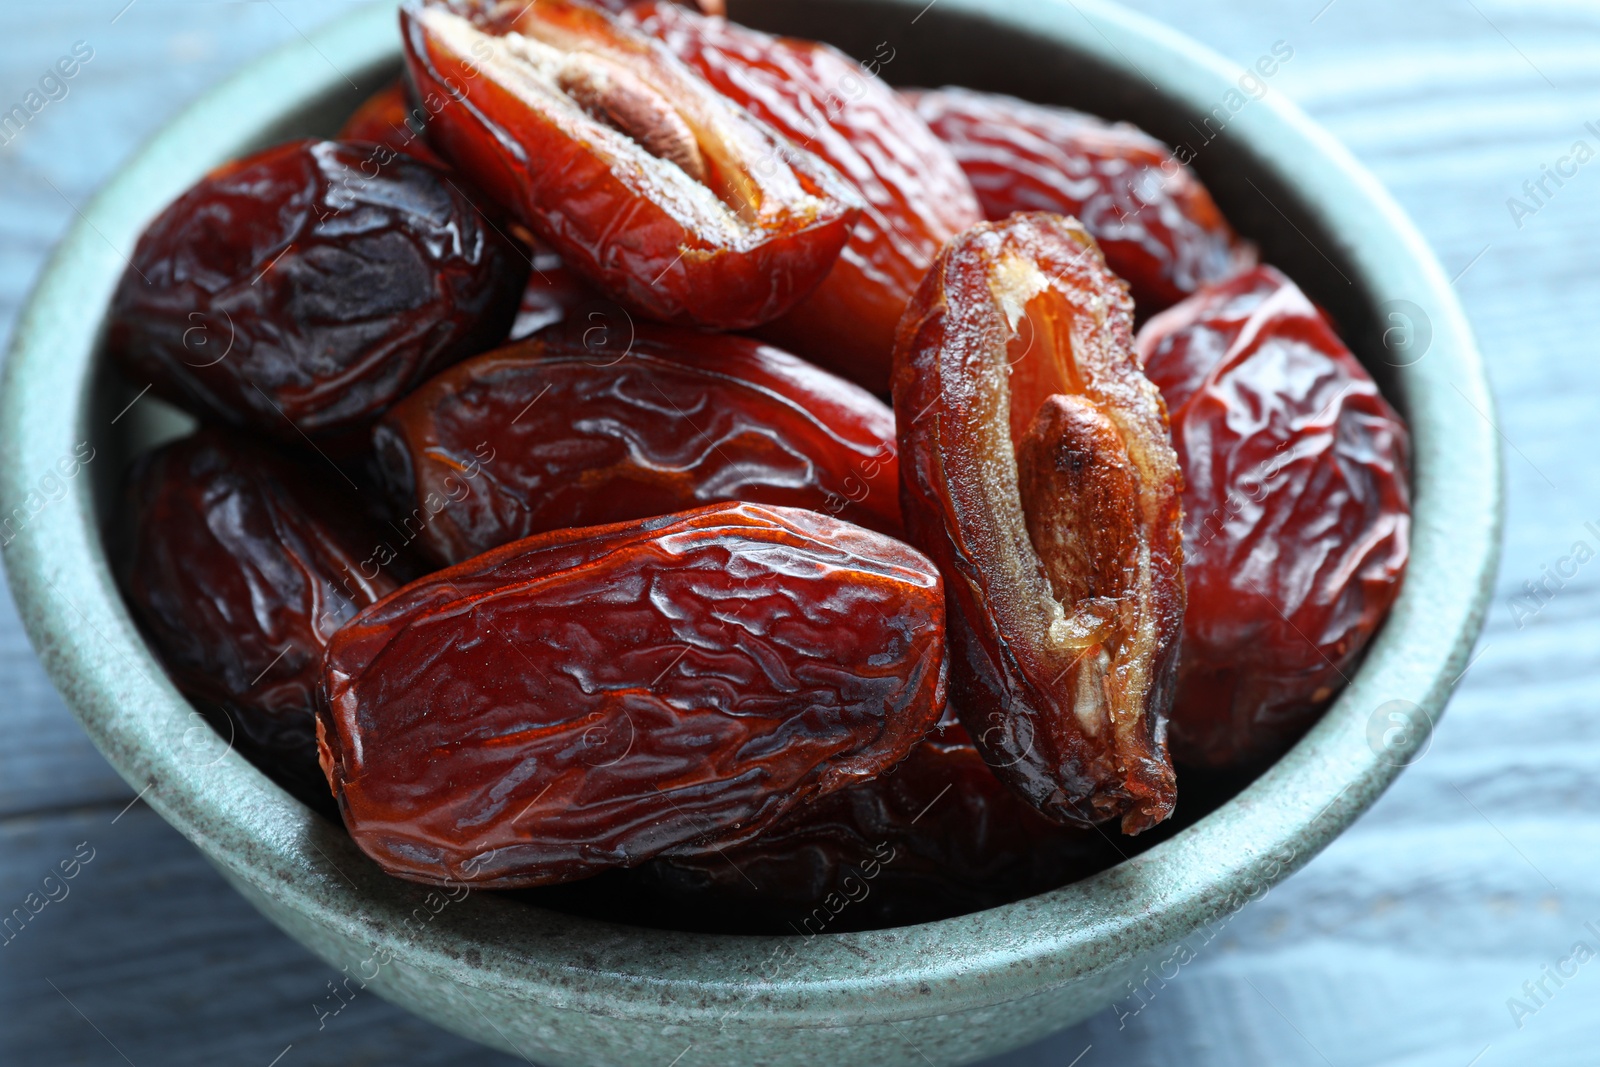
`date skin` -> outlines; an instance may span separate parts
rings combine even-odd
[[[436,169],[381,145],[299,140],[264,151],[215,170],[166,209],[142,235],[114,299],[110,347],[128,376],[199,416],[262,431],[290,442],[363,426],[436,370],[504,340],[525,280],[525,259],[483,219],[452,180]]]
[[[894,387],[900,445],[903,507],[909,539],[933,558],[948,581],[953,700],[975,742],[1000,778],[1041,811],[1058,821],[1088,825],[1119,818],[1123,831],[1136,834],[1169,816],[1176,786],[1163,742],[1184,603],[1179,493],[1182,481],[1160,396],[1134,360],[1127,288],[1106,267],[1091,237],[1073,220],[1038,212],[978,225],[947,245],[899,326]]]
[[[380,144],[445,170],[449,167],[426,143],[424,132],[427,110],[411,103],[404,78],[399,78],[364,101],[346,121],[337,136],[338,140]]]
[[[898,536],[901,529],[893,412],[871,394],[780,350],[744,337],[638,323],[629,334],[580,322],[547,330],[535,340],[480,356],[439,375],[390,411],[374,432],[375,449],[404,517],[397,520],[429,556],[448,565],[537,532],[639,519],[732,500],[812,509]]]
[[[827,163],[789,143],[720,95],[658,43],[624,25],[611,13],[571,0],[545,0],[521,8],[458,0],[408,0],[400,12],[408,69],[420,93],[441,95],[447,101],[429,121],[429,138],[445,157],[551,246],[569,266],[635,314],[665,322],[721,329],[746,329],[770,321],[787,311],[824,280],[862,208],[856,192]]]
[[[1214,767],[1253,765],[1277,757],[1305,732],[1344,684],[1398,594],[1408,559],[1410,515],[1408,430],[1369,376],[1298,287],[1274,268],[1262,267],[1192,297],[1147,323],[1137,341],[1147,374],[1164,392],[1171,414],[1173,439],[1185,472],[1187,610],[1170,738],[1175,760]]]
[[[1072,882],[1109,867],[1121,858],[1114,843],[1098,831],[1057,825],[1023,802],[994,776],[963,728],[947,716],[940,729],[918,744],[904,761],[874,779],[799,808],[753,841],[718,854],[660,858],[639,868],[632,878],[637,890],[670,912],[675,924],[726,930],[814,934],[928,922],[1005,904]]]
[[[1203,285],[1219,281],[1254,265],[1254,247],[1239,239],[1199,180],[1164,144],[1127,123],[1109,123],[1084,113],[958,88],[906,93],[932,131],[950,146],[973,185],[987,218],[998,221],[1016,212],[1049,211],[1076,217],[1096,240],[1110,269],[1128,282],[1141,318],[1174,304]]]
[[[368,609],[335,635],[326,658],[327,705],[318,718],[321,762],[355,842],[389,873],[415,881],[515,888],[568,881],[670,852],[696,853],[751,839],[798,805],[871,778],[900,760],[937,720],[944,696],[942,587],[932,563],[899,541],[808,511],[733,503],[640,522],[550,533],[508,545],[413,583]]]
[[[870,60],[859,62],[827,44],[763,33],[671,3],[646,2],[628,7],[627,18],[663,42],[718,90],[798,144],[831,163],[860,193],[866,206],[830,275],[793,311],[761,332],[775,343],[878,392],[887,392],[897,322],[941,245],[983,218],[972,188],[953,154],[877,73],[894,59],[894,50],[884,43]]]
[[[382,565],[373,555],[384,538],[363,516],[351,493],[329,485],[320,472],[221,430],[205,430],[142,456],[130,474],[125,493],[131,539],[118,564],[119,577],[130,607],[177,687],[204,709],[227,716],[219,728],[241,751],[294,787],[312,783],[325,803],[329,796],[316,762],[314,698],[323,650],[336,629],[410,577],[405,561],[390,555]]]

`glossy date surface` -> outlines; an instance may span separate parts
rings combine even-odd
[[[1110,123],[1083,113],[960,88],[947,88],[906,94],[936,134],[951,147],[970,180],[989,220],[1003,219],[1015,212],[1048,211],[1076,217],[1097,241],[1110,268],[1129,283],[1141,319],[1171,305],[1206,283],[1217,282],[1253,264],[1254,249],[1238,238],[1194,173],[1164,144],[1127,123]]]
[[[726,99],[661,46],[604,10],[571,0],[546,0],[516,8],[464,0],[408,0],[401,12],[408,70],[419,91],[448,101],[429,120],[429,141],[451,162],[610,298],[646,317],[683,325],[735,330],[761,325],[789,310],[827,276],[861,209],[858,195],[829,165],[784,139]]]
[[[117,571],[132,610],[178,688],[206,709],[220,711],[229,721],[218,725],[242,750],[296,781],[321,781],[316,769],[314,699],[324,647],[335,631],[362,609],[395,589],[409,574],[403,560],[373,554],[384,538],[363,517],[360,506],[318,472],[224,431],[207,430],[142,456],[131,473],[125,493],[131,536]]]
[[[827,44],[763,33],[671,3],[646,2],[628,7],[627,18],[664,42],[718,90],[804,148],[827,160],[860,192],[866,206],[830,275],[792,312],[762,332],[778,344],[881,393],[888,390],[895,327],[912,294],[944,242],[982,219],[976,196],[954,155],[878,74],[895,60],[895,47],[883,41],[871,57],[859,62]]]
[[[639,522],[548,534],[508,545],[413,583],[361,614],[335,636],[326,658],[327,705],[319,717],[319,753],[349,830],[361,848],[391,874],[422,882],[458,881],[502,888],[558,883],[672,852],[695,853],[751,839],[798,805],[875,776],[900,760],[937,720],[944,698],[942,586],[929,560],[897,541],[809,511],[735,503]]]
[[[292,442],[369,423],[399,397],[439,368],[504,340],[526,275],[526,262],[441,171],[381,145],[297,140],[218,168],[173,203],[144,231],[118,288],[112,312],[110,348],[131,380],[204,417],[260,430]]]
[[[754,841],[710,855],[660,858],[636,870],[636,886],[682,921],[713,929],[813,934],[933,921],[1015,901],[1071,882],[1113,865],[1120,857],[1115,844],[1097,830],[1061,826],[1042,816],[997,779],[958,722],[948,721],[916,746],[906,759],[877,778],[818,800],[790,814]]]
[[[1409,552],[1408,430],[1370,377],[1299,288],[1275,269],[1263,267],[1197,294],[1148,323],[1137,339],[1146,372],[1166,395],[1174,441],[1185,471],[1187,610],[1170,738],[1175,759],[1212,766],[1248,765],[1278,755],[1305,731],[1344,684],[1399,591]]]
[[[389,412],[374,433],[376,453],[400,505],[397,520],[431,557],[449,564],[534,533],[644,518],[732,500],[808,508],[898,536],[900,523],[893,415],[885,404],[858,387],[755,339],[643,324],[615,332],[579,322],[545,331],[535,339],[474,358],[436,377]]]
[[[1182,480],[1160,396],[1134,360],[1127,289],[1105,266],[1092,238],[1072,220],[1039,212],[977,226],[947,245],[900,324],[894,383],[908,539],[930,554],[946,577],[950,608],[952,699],[980,750],[999,776],[1042,811],[1056,820],[1088,825],[1118,818],[1125,833],[1145,830],[1171,814],[1176,784],[1163,741],[1184,602],[1179,494]]]

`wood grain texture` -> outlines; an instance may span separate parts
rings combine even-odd
[[[1583,566],[1533,615],[1513,609],[1513,599],[1583,540],[1600,552],[1600,479],[1591,430],[1600,383],[1600,303],[1592,294],[1600,263],[1600,158],[1584,166],[1518,226],[1506,203],[1581,138],[1600,149],[1600,63],[1600,8],[1575,2],[1438,1],[1404,7],[1380,0],[1227,0],[1198,5],[1169,0],[1133,2],[1244,66],[1282,39],[1296,50],[1266,90],[1294,98],[1356,153],[1409,210],[1458,284],[1496,384],[1511,507],[1504,564],[1486,635],[1430,750],[1365,818],[1295,877],[1233,918],[1171,979],[1056,1038],[997,1060],[1009,1067],[1282,1064],[1436,1067],[1593,1063],[1600,1032],[1600,960],[1530,998],[1521,990],[1583,941],[1600,952],[1600,861],[1600,726],[1594,693],[1600,674],[1600,561]],[[0,951],[0,1064],[172,1064],[355,1064],[512,1063],[370,999],[358,999],[319,1031],[315,1009],[334,974],[254,914],[184,841],[139,803],[112,822],[132,796],[87,743],[34,662],[8,603],[0,611],[0,710],[8,743],[0,752],[0,917],[25,903],[51,869],[87,840],[96,857]],[[149,132],[242,61],[348,8],[295,0],[245,5],[140,0],[112,23],[124,0],[0,10],[0,107],[8,107],[77,39],[97,50],[64,99],[50,103],[0,155],[0,333],[8,333],[28,285],[80,205]],[[1538,1010],[1513,1021],[1508,997]]]

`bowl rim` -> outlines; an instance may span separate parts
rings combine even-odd
[[[980,1008],[1079,981],[1101,980],[1115,966],[1167,947],[1287,878],[1354,820],[1427,745],[1430,729],[1464,670],[1486,612],[1498,558],[1502,506],[1501,463],[1485,370],[1449,280],[1414,227],[1373,176],[1279,92],[1254,101],[1229,124],[1247,143],[1276,146],[1259,162],[1300,195],[1370,299],[1402,297],[1424,309],[1432,325],[1431,349],[1395,374],[1414,433],[1412,559],[1403,592],[1351,684],[1307,737],[1231,801],[1149,851],[1091,878],[1011,905],[918,926],[850,933],[764,937],[676,933],[570,917],[483,894],[454,902],[423,925],[410,919],[433,891],[381,875],[345,836],[298,805],[234,752],[201,767],[174,742],[192,713],[145,647],[109,574],[89,478],[70,481],[67,494],[0,532],[12,594],[40,660],[97,747],[138,794],[230,876],[318,924],[413,968],[467,987],[598,1015],[671,1024],[722,1024],[746,1011],[771,1028],[908,1020]],[[194,103],[148,142],[94,199],[52,255],[17,323],[0,391],[0,502],[34,501],[39,477],[90,433],[91,391],[105,310],[137,235],[152,215],[213,165],[276,129],[282,119],[343,88],[344,71],[374,72],[399,56],[392,7],[386,4],[345,17],[254,63]],[[984,0],[943,0],[942,12],[984,18],[1077,50],[1132,78],[1156,68],[1173,100],[1202,112],[1235,85],[1238,68],[1165,26],[1098,0],[1000,9]],[[1394,700],[1410,701],[1423,718],[1401,743],[1386,750],[1371,740],[1376,714]],[[878,0],[914,14],[926,0]]]

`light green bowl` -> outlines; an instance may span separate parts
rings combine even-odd
[[[1413,556],[1402,596],[1352,684],[1304,741],[1239,795],[1170,840],[1099,876],[1010,906],[922,926],[805,938],[699,936],[576,919],[483,893],[456,902],[381,874],[343,834],[289,798],[236,754],[194,747],[193,713],[143,645],[109,574],[100,526],[125,461],[163,430],[149,397],[118,417],[133,395],[98,355],[104,316],[127,254],[148,219],[215,164],[288,136],[330,133],[358,100],[345,75],[370,92],[398,65],[393,12],[368,9],[247,69],[173,122],[103,191],[57,250],[19,324],[0,399],[0,502],[14,509],[5,556],[14,595],[41,659],[95,744],[150,805],[192,841],[245,897],[292,936],[378,993],[458,1033],[547,1064],[671,1064],[768,1064],[965,1062],[1033,1041],[1111,1004],[1140,963],[1273,884],[1310,859],[1373,801],[1426,742],[1480,627],[1497,558],[1502,488],[1490,399],[1477,350],[1446,278],[1411,224],[1370,175],[1275,90],[1245,104],[1237,69],[1163,27],[1097,2],[988,5],[975,0],[735,0],[734,16],[764,27],[831,39],[859,56],[888,56],[883,73],[900,84],[968,83],[1123,117],[1198,151],[1194,163],[1236,224],[1340,321],[1350,342],[1410,420],[1415,442]],[[85,439],[98,451],[64,497],[49,502],[39,483]]]

